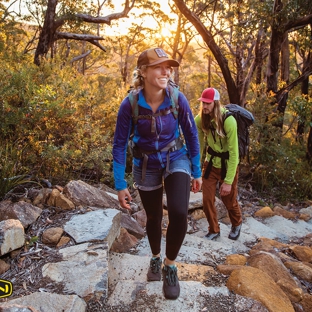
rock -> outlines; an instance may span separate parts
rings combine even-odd
[[[244,297],[239,295],[235,296],[237,297],[235,301],[235,311],[238,312],[240,311],[245,312],[269,312],[268,309],[267,309],[259,302],[250,298]]]
[[[128,214],[124,213],[122,213],[121,220],[121,227],[122,227],[127,230],[130,234],[134,236],[138,239],[142,239],[145,235],[144,229],[142,227],[137,221]]]
[[[261,302],[270,312],[293,312],[295,311],[289,299],[281,289],[274,281],[271,277],[264,272],[256,268],[246,266],[238,270],[234,270],[230,276],[226,284],[230,291],[233,291],[238,294],[242,296],[249,297]]]
[[[47,200],[47,205],[51,206],[56,207],[56,198],[60,195],[60,191],[57,189],[53,189],[49,196]]]
[[[0,224],[0,256],[8,253],[13,250],[17,249],[23,246],[25,242],[24,231],[22,224],[19,220],[9,219],[10,220],[1,221]]]
[[[255,218],[256,217],[260,217],[265,218],[274,216],[275,214],[274,212],[270,207],[266,206],[259,210],[254,213]]]
[[[11,305],[4,307],[0,309],[1,312],[39,312],[38,310],[32,307],[28,306],[21,305],[17,304],[11,304]]]
[[[56,246],[58,248],[59,248],[65,245],[70,242],[70,238],[66,236],[62,236]]]
[[[119,208],[119,203],[115,200],[104,191],[94,187],[82,181],[78,180],[79,181],[70,181],[64,188],[64,195],[68,198],[77,206],[89,206],[107,208]]]
[[[58,311],[75,312],[86,312],[86,304],[79,296],[75,295],[62,295],[44,292],[36,292],[29,295],[19,298],[11,300],[8,302],[1,304],[1,307],[9,307],[16,304],[24,307],[28,309],[33,312],[35,311],[46,312]],[[12,310],[9,312],[13,312]]]
[[[107,269],[107,257],[108,251],[107,244],[98,244],[86,243],[65,248],[60,250],[63,260],[59,262],[45,264],[42,268],[42,273],[43,277],[48,277],[57,283],[63,283],[66,292],[72,292],[83,298],[99,300],[104,300],[106,295],[108,286]]]
[[[33,205],[36,206],[42,205],[47,203],[47,201],[52,191],[51,189],[47,188],[42,188],[44,189],[40,189],[36,196],[33,200]]]
[[[42,209],[39,208],[23,201],[15,202],[14,203],[9,200],[5,200],[7,201],[0,202],[0,221],[11,219],[15,219],[20,221],[24,228],[28,227],[31,224],[35,222],[42,212]]]
[[[57,245],[64,231],[62,228],[58,227],[53,227],[44,231],[42,235],[42,241],[44,244],[53,245]]]
[[[304,293],[300,286],[294,287],[294,285],[292,281],[288,279],[280,278],[276,283],[284,292],[288,297],[292,303],[300,302],[303,298]]]
[[[210,276],[215,275],[217,274],[213,268],[213,267],[205,265],[192,264],[177,262],[176,264],[178,271],[179,280],[184,281],[194,281],[203,282],[207,281],[207,278],[209,281]]]
[[[303,310],[304,311],[309,312],[307,311],[312,311],[312,295],[310,294],[305,293],[303,296],[302,302],[301,300],[300,302],[300,306]]]
[[[287,268],[291,269],[294,274],[305,281],[312,282],[312,268],[305,264],[301,262],[291,261],[284,263]]]
[[[250,250],[250,255],[252,255],[256,253],[258,253],[258,251],[265,251],[269,252],[273,251],[274,252],[278,250],[280,250],[284,248],[286,248],[289,246],[286,244],[284,244],[274,240],[263,237],[261,238],[260,238],[258,243],[252,247],[251,252]]]
[[[60,193],[55,199],[55,207],[58,207],[62,209],[63,210],[74,210],[75,208],[75,206],[72,201],[67,198],[64,194]]]
[[[268,274],[281,288],[290,299],[291,297],[291,301],[296,302],[300,301],[302,299],[303,291],[289,272],[280,259],[276,256],[267,252],[262,252],[255,254],[248,259],[248,265],[259,269]]]
[[[192,217],[195,221],[203,218],[207,218],[206,217],[202,209],[195,209],[191,214]]]
[[[235,270],[236,270],[240,269],[244,267],[243,265],[223,265],[221,264],[217,266],[217,270],[221,273],[228,276],[232,274],[231,273]]]
[[[226,258],[225,264],[232,265],[245,265],[247,261],[247,257],[243,255],[235,254],[231,254],[233,255],[228,255]]]
[[[312,206],[308,206],[310,207],[300,209],[299,212],[301,214],[306,214],[310,216],[311,218],[312,216]]]
[[[277,215],[283,216],[285,218],[295,220],[298,215],[294,213],[283,209],[283,208],[277,206],[273,208],[274,213]]]
[[[111,251],[121,253],[126,252],[128,251],[138,243],[138,239],[134,236],[129,233],[128,232],[126,229],[122,228],[120,230],[120,234],[113,243],[111,249]]]
[[[290,246],[289,249],[293,251],[298,260],[302,261],[303,262],[307,262],[312,263],[312,248],[305,246],[301,246],[298,245],[294,246]]]
[[[115,209],[104,209],[106,210],[98,209],[100,210],[91,211],[84,214],[79,215],[75,215],[65,224],[64,228],[65,232],[75,239],[76,243],[81,243],[89,241],[106,241],[108,244],[108,248],[110,249],[113,242],[119,235],[121,224],[121,212]]]
[[[10,265],[1,259],[0,260],[0,275],[1,275],[10,269]]]
[[[312,233],[310,233],[306,235],[303,240],[303,244],[308,246],[312,246]]]

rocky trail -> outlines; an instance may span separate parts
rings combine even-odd
[[[271,311],[276,312],[301,311],[312,312],[312,202],[304,202],[300,206],[275,204],[271,207],[261,204],[255,193],[240,188],[239,199],[243,214],[243,224],[240,237],[236,242],[228,239],[230,225],[225,208],[217,197],[216,200],[222,235],[215,241],[209,241],[203,237],[207,232],[208,225],[202,211],[201,194],[191,194],[187,234],[177,259],[178,273],[181,289],[180,297],[176,300],[165,300],[162,291],[162,282],[146,282],[146,275],[150,258],[150,250],[144,229],[146,218],[138,197],[131,214],[119,207],[115,192],[106,186],[94,187],[81,181],[72,181],[63,188],[58,187],[33,190],[15,201],[7,200],[0,203],[0,284],[0,311],[13,312],[106,311],[140,311],[241,312]],[[165,249],[165,236],[168,220],[164,209],[162,257]],[[13,287],[12,294],[5,296],[3,281],[10,281]],[[164,195],[164,208],[167,200]]]

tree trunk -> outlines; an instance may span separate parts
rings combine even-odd
[[[221,70],[226,84],[230,102],[235,103],[241,105],[239,97],[239,93],[236,86],[235,82],[231,76],[231,72],[228,66],[228,62],[222,53],[215,41],[213,35],[209,32],[196,15],[189,10],[183,0],[174,0],[175,4],[184,16],[192,23],[199,33],[211,51],[215,58]]]
[[[39,41],[35,52],[34,63],[39,66],[40,64],[40,56],[45,56],[48,52],[50,48],[51,48],[54,41],[54,37],[56,29],[55,26],[55,12],[58,0],[49,0],[42,30],[39,37]]]
[[[289,58],[290,56],[289,47],[288,32],[284,32],[282,41],[281,50],[281,80],[283,83],[284,81],[287,86],[289,83]],[[277,109],[279,113],[280,111],[280,117],[274,125],[281,129],[283,128],[284,118],[284,116],[287,104],[288,96],[288,92],[286,92],[280,99],[278,102],[278,107]]]
[[[271,41],[270,42],[269,58],[267,70],[267,92],[272,91],[276,93],[278,89],[277,84],[278,86],[278,80],[279,58],[283,37],[284,30],[281,29],[282,25],[280,21],[279,13],[282,9],[283,5],[281,0],[276,0],[274,4],[274,8],[273,15],[275,15],[274,20],[272,27]]]

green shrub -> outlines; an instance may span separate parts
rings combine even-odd
[[[277,113],[272,113],[273,107],[269,104],[269,100],[262,96],[261,101],[256,101],[254,105],[255,123],[251,130],[250,159],[254,170],[252,184],[255,189],[264,195],[274,196],[277,200],[284,201],[304,200],[312,198],[312,169],[305,157],[306,153],[306,145],[302,144],[296,140],[296,127],[297,123],[294,120],[295,113],[291,109],[292,105],[290,105],[284,116],[284,125],[283,129],[275,127],[274,122],[280,117]],[[293,100],[290,97],[289,102]]]

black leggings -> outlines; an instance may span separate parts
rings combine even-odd
[[[167,177],[164,182],[165,189],[167,200],[167,205],[169,221],[166,237],[166,257],[170,260],[175,260],[178,254],[184,239],[187,229],[187,221],[190,190],[190,178],[188,174],[180,172],[175,172]],[[153,255],[159,254],[161,249],[162,224],[163,210],[163,187],[160,188],[152,191],[145,191],[139,190],[140,195],[147,217],[146,229],[149,242]]]

